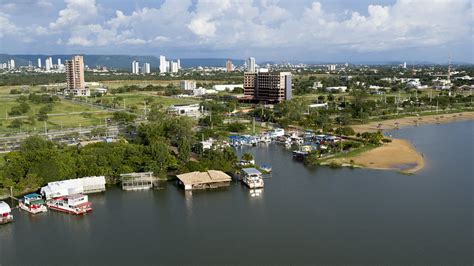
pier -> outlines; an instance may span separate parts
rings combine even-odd
[[[154,186],[154,181],[158,180],[153,176],[153,172],[142,172],[140,173],[131,173],[121,174],[120,177],[121,177],[121,181],[122,189],[127,191],[132,190],[141,190],[150,189]]]

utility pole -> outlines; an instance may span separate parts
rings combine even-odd
[[[47,138],[47,128],[46,121],[44,121],[44,125],[45,135]]]

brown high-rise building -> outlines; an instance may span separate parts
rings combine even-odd
[[[67,88],[69,90],[80,89],[84,89],[85,87],[84,74],[84,66],[83,57],[81,56],[73,56],[70,60],[66,60],[65,63],[66,70]]]
[[[233,70],[233,65],[232,60],[228,59],[226,62],[226,71],[228,72],[232,72]]]
[[[290,100],[292,97],[292,76],[290,72],[268,72],[250,73],[246,72],[248,73],[244,73],[244,92],[245,98],[250,100],[262,102],[280,102],[286,100]]]

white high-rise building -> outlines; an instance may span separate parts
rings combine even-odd
[[[196,89],[196,81],[192,80],[182,80],[180,83],[180,85],[181,89],[187,91],[191,91],[195,89]]]
[[[408,63],[404,62],[403,67],[405,70],[407,68],[407,64]]]
[[[330,64],[332,65],[327,65],[328,71],[335,71],[336,69],[336,65],[334,64]]]
[[[131,67],[131,73],[134,74],[139,74],[140,67],[139,66],[139,62],[134,60],[133,62],[132,60]]]
[[[50,57],[48,57],[45,62],[45,67],[46,71],[50,71],[50,70],[53,66],[52,62],[52,58]]]
[[[173,73],[178,73],[179,68],[178,67],[178,63],[173,61],[170,61],[170,72]]]
[[[38,68],[41,68],[42,67],[41,58],[38,58],[37,62],[38,61],[37,63],[38,65]]]
[[[177,59],[177,65],[179,71],[181,69],[180,60],[181,59]]]
[[[159,64],[160,73],[166,73],[167,71],[168,66],[168,62],[166,60],[165,56],[161,55],[160,56],[160,66]]]
[[[247,64],[247,72],[255,73],[256,67],[255,58],[251,57],[249,59],[248,57]]]
[[[9,69],[15,69],[15,63],[14,59],[10,59],[9,64],[10,65]]]
[[[61,59],[59,57],[57,60],[57,64],[58,68],[62,65]]]
[[[145,74],[150,74],[150,64],[148,63],[144,63],[142,69],[142,73]]]

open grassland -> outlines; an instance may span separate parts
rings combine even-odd
[[[157,95],[157,92],[135,92],[131,93],[126,93],[113,95],[109,95],[98,98],[95,100],[100,102],[100,98],[104,101],[114,102],[114,98],[120,97],[123,99],[118,103],[118,106],[128,108],[126,109],[135,108],[138,110],[144,110],[145,106],[145,101],[151,101],[152,104],[157,104],[161,105],[165,108],[169,107],[170,105],[198,103],[200,101],[198,99],[186,98],[179,98]]]

